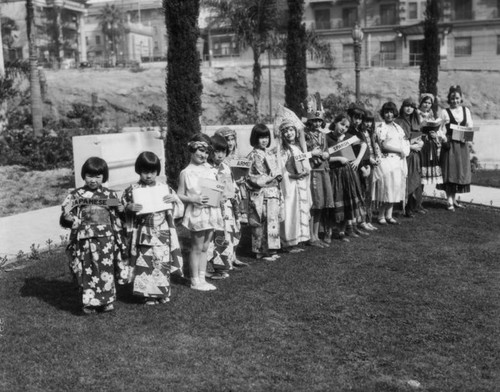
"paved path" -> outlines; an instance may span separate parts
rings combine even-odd
[[[0,257],[8,257],[10,261],[15,261],[17,255],[20,251],[29,254],[33,244],[41,250],[47,249],[48,245],[47,240],[53,241],[51,246],[61,245],[62,241],[68,236],[69,230],[64,229],[59,226],[60,206],[56,206],[48,208],[37,210],[7,217],[0,218]],[[460,196],[462,202],[500,207],[500,189],[475,186],[471,186],[471,192]],[[436,191],[433,186],[426,186],[424,190],[426,195],[440,198],[444,198],[444,193],[440,191]]]

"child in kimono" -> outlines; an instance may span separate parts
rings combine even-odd
[[[92,314],[98,311],[107,312],[114,310],[113,303],[116,299],[115,275],[118,275],[118,283],[126,283],[128,278],[127,255],[127,246],[122,234],[121,222],[118,215],[124,210],[115,192],[106,188],[102,184],[108,181],[108,165],[103,159],[96,157],[91,157],[83,165],[81,171],[81,177],[85,181],[85,185],[72,191],[63,202],[60,223],[63,227],[71,229],[70,240],[67,250],[71,272],[80,289],[82,304],[82,310],[84,314]]]
[[[282,179],[277,163],[277,157],[268,151],[271,141],[270,129],[264,124],[257,124],[252,129],[250,137],[250,143],[254,148],[248,156],[252,163],[247,182],[250,189],[249,218],[249,223],[252,229],[252,250],[255,254],[256,258],[268,261],[276,260],[279,256],[276,251],[281,248],[280,239],[280,227],[282,199],[279,184]]]
[[[156,180],[161,170],[161,162],[158,156],[151,151],[141,152],[135,163],[135,171],[139,176],[139,181],[126,189],[122,197],[122,201],[125,206],[127,222],[127,230],[130,240],[130,257],[132,269],[131,279],[134,295],[143,298],[144,304],[149,305],[163,304],[169,302],[171,294],[170,273],[177,273],[182,275],[182,267],[183,261],[173,218],[181,217],[185,207],[173,190],[168,186]],[[159,205],[153,206],[139,203],[148,191],[158,191]]]

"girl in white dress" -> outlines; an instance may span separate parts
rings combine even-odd
[[[211,139],[206,134],[196,134],[187,145],[191,154],[191,160],[189,164],[180,174],[178,192],[179,198],[187,205],[182,223],[191,233],[191,251],[189,257],[189,261],[191,277],[191,288],[202,291],[215,290],[217,287],[205,281],[207,262],[207,251],[215,230],[223,230],[223,220],[220,206],[213,206],[209,205],[210,198],[202,186],[202,179],[217,181],[216,172],[207,161],[211,146]]]

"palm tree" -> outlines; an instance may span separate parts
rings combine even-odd
[[[39,77],[37,63],[38,58],[35,38],[36,32],[34,22],[34,13],[33,0],[26,0],[27,20],[27,32],[29,48],[30,87],[31,96],[32,122],[33,130],[35,136],[41,136],[43,127],[42,118],[42,101]]]
[[[105,6],[99,16],[99,22],[102,31],[105,37],[106,42],[105,47],[107,51],[108,46],[108,42],[111,43],[111,51],[116,55],[117,51],[116,44],[116,38],[119,37],[122,39],[121,34],[123,30],[123,23],[124,25],[123,15],[120,9],[113,4],[105,4]]]
[[[260,118],[259,108],[262,80],[262,69],[260,63],[260,58],[262,54],[272,46],[276,39],[279,16],[277,0],[205,0],[204,5],[215,11],[215,20],[219,20],[221,24],[226,23],[235,34],[239,44],[243,48],[251,47],[253,54],[253,87],[252,92],[256,117]]]

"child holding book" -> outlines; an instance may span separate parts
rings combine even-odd
[[[335,205],[331,212],[330,221],[331,225],[337,225],[338,229],[338,239],[344,242],[350,242],[346,235],[347,226],[360,219],[365,215],[364,204],[360,183],[356,171],[359,164],[360,156],[355,157],[350,144],[340,151],[330,155],[330,173]],[[341,143],[347,141],[354,136],[347,133],[350,123],[349,116],[345,114],[337,115],[329,128],[331,131],[327,136],[327,141],[328,147],[333,147],[337,146]],[[351,157],[347,157],[347,153],[350,148]],[[360,235],[355,232],[354,226],[352,234]]]
[[[109,172],[107,164],[104,160],[98,157],[91,157],[84,162],[81,171],[81,177],[85,181],[85,185],[72,191],[63,202],[60,223],[63,227],[71,229],[69,245],[66,252],[69,258],[69,265],[75,281],[80,289],[83,314],[92,314],[98,311],[107,312],[114,310],[113,304],[116,299],[115,274],[119,276],[118,283],[126,283],[128,279],[128,266],[126,242],[122,235],[121,221],[118,216],[124,210],[115,192],[103,186],[108,179]]]
[[[131,277],[133,294],[142,298],[146,305],[155,305],[169,302],[171,294],[170,273],[182,274],[183,260],[175,226],[174,219],[182,216],[184,209],[182,202],[171,188],[156,180],[161,170],[161,162],[158,156],[152,152],[146,150],[138,156],[135,163],[135,171],[139,176],[139,181],[126,189],[123,194],[122,201],[125,206],[128,237],[130,242],[130,257],[132,269]],[[159,200],[151,200],[151,204],[158,202],[158,206],[147,205],[148,190],[150,196],[156,190],[155,197]],[[147,198],[144,202],[142,198]]]
[[[264,124],[257,124],[252,129],[250,137],[250,143],[254,148],[247,157],[252,161],[247,182],[250,194],[249,211],[249,223],[252,229],[252,249],[257,259],[269,261],[279,258],[277,250],[281,248],[279,227],[282,216],[282,197],[279,186],[282,176],[279,172],[276,156],[268,151],[271,141],[270,129]]]
[[[182,223],[191,233],[191,250],[189,256],[189,262],[191,278],[191,288],[195,290],[204,291],[216,290],[216,286],[206,282],[207,252],[215,230],[224,230],[224,225],[220,206],[220,202],[217,190],[212,189],[218,185],[215,169],[207,161],[208,157],[212,147],[210,137],[201,133],[193,136],[187,146],[191,155],[190,162],[186,168],[181,171],[179,179],[178,197],[187,205]]]

